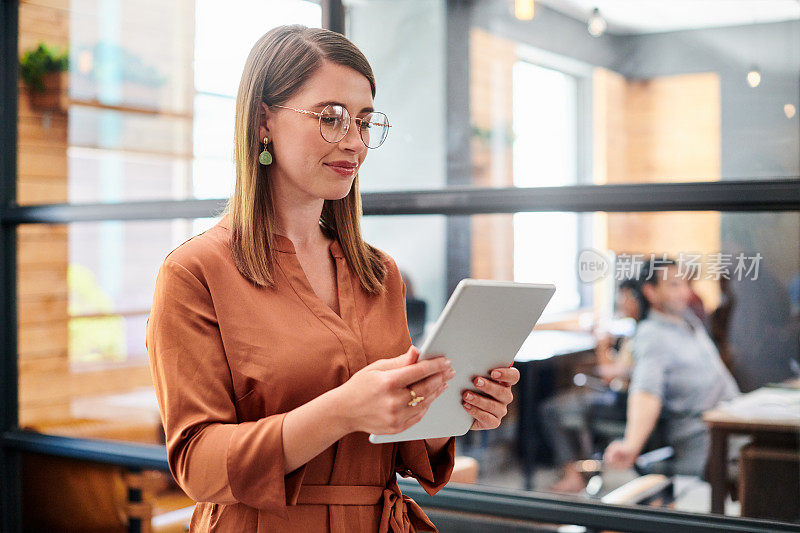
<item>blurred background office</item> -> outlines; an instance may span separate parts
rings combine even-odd
[[[375,106],[388,114],[393,131],[381,149],[371,152],[360,173],[366,240],[394,256],[410,289],[407,304],[411,336],[419,346],[458,281],[465,277],[557,284],[557,293],[516,359],[522,376],[510,414],[499,430],[459,436],[456,450],[464,460],[461,480],[482,487],[565,494],[585,502],[638,503],[699,513],[800,521],[800,176],[800,1],[790,0],[412,0],[276,1],[29,0],[18,3],[18,56],[43,43],[67,53],[69,69],[48,79],[44,98],[20,78],[18,88],[16,193],[5,200],[21,207],[25,222],[8,218],[16,235],[17,296],[3,299],[17,310],[16,422],[10,425],[43,434],[150,444],[164,442],[143,339],[158,266],[172,248],[216,223],[216,210],[234,189],[233,134],[235,94],[245,58],[253,43],[272,26],[291,23],[339,28],[366,54],[377,76]],[[613,469],[601,461],[608,444],[625,437],[629,406],[628,381],[637,364],[636,335],[650,304],[639,283],[643,263],[677,259],[688,288],[686,326],[733,378],[738,394],[719,404],[687,406],[706,435],[707,453],[725,459],[690,472],[670,470],[670,402],[666,397],[636,465]],[[31,525],[42,518],[38,501],[88,468],[29,456],[21,471],[23,512]],[[97,504],[84,508],[86,521],[97,520],[104,504],[111,524],[128,524],[124,478],[99,466],[93,470],[100,491],[74,490]],[[151,473],[132,482],[149,486],[141,519],[191,506],[165,473]],[[615,488],[655,475],[651,497],[615,501]],[[777,509],[758,480],[767,475],[790,505]],[[40,204],[69,204],[77,209],[46,216],[23,209]],[[115,216],[115,204],[134,202],[127,212],[128,221]]]

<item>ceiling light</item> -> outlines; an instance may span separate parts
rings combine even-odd
[[[751,88],[754,88],[760,85],[761,79],[761,74],[758,68],[754,67],[747,73],[747,81]]]
[[[534,15],[535,6],[534,5],[534,0],[514,0],[514,13],[515,17],[519,20],[529,20],[533,19]]]
[[[592,12],[589,18],[587,26],[588,31],[592,36],[597,37],[601,36],[605,31],[607,27],[607,24],[605,20],[601,15],[599,10],[596,6]]]

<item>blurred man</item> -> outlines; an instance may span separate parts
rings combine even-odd
[[[740,393],[736,383],[721,360],[716,348],[699,319],[688,307],[691,295],[689,282],[679,271],[677,263],[672,260],[659,260],[645,265],[641,275],[642,290],[651,307],[648,317],[639,324],[633,343],[634,365],[630,383],[626,426],[624,439],[612,442],[605,451],[604,458],[608,465],[622,468],[631,467],[640,453],[663,411],[667,443],[674,448],[673,473],[703,477],[709,442],[709,437],[701,414],[723,401],[732,399]]]

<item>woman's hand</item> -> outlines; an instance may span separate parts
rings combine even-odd
[[[491,379],[479,375],[472,380],[477,389],[471,390],[462,392],[462,406],[473,416],[474,420],[470,429],[475,430],[493,429],[498,427],[502,419],[507,413],[507,406],[514,399],[510,388],[520,380],[520,372],[512,366],[493,369],[490,373]]]
[[[348,432],[359,431],[378,434],[394,434],[409,428],[423,417],[430,405],[447,387],[446,382],[456,374],[451,368],[449,359],[442,357],[418,361],[419,351],[412,345],[407,352],[397,357],[378,360],[356,372],[348,381],[334,390],[338,393],[340,414],[346,422]],[[423,396],[424,400],[412,406],[408,404],[412,399],[410,388],[418,396]]]

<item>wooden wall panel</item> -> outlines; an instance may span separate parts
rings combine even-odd
[[[159,415],[150,412],[146,420],[129,420],[124,416],[110,415],[94,416],[92,406],[106,397],[153,386],[146,358],[134,357],[130,362],[77,366],[69,361],[69,288],[67,283],[69,259],[69,225],[21,225],[18,230],[18,352],[20,425],[66,434],[73,433],[75,427],[88,428],[84,436],[98,436],[98,431],[116,438],[137,438],[143,434],[152,441]],[[68,168],[69,116],[65,109],[39,109],[31,105],[28,88],[19,81],[17,204],[67,203],[69,193]],[[175,98],[180,101],[182,117],[192,120],[191,107],[194,93],[191,62],[183,59],[192,57],[194,4],[190,0],[176,3],[149,0],[134,7],[125,5],[125,23],[118,38],[123,43],[135,40],[140,52],[175,51],[176,65],[166,65],[165,70],[182,69],[171,81],[186,89]],[[22,0],[19,7],[19,53],[35,48],[41,41],[64,49],[70,44],[71,4],[69,0]],[[172,32],[153,27],[153,20],[176,21]],[[76,14],[84,20],[97,19],[97,25],[105,23],[93,9]],[[169,114],[161,115],[154,109],[143,111],[150,116],[174,121]],[[125,424],[132,425],[133,431],[125,431]],[[119,426],[109,434],[108,427]]]
[[[473,187],[507,187],[513,185],[512,145],[508,144],[504,149],[498,150],[487,137],[493,130],[500,129],[496,133],[503,135],[511,129],[513,122],[512,73],[513,65],[517,61],[516,44],[512,41],[498,38],[480,29],[472,29],[470,36],[470,84],[471,122],[480,134],[472,136],[471,145]],[[471,274],[472,278],[513,280],[514,255],[513,217],[509,215],[472,216],[471,225],[472,235]]]
[[[18,231],[18,284],[17,289],[19,328],[18,333],[20,424],[26,426],[63,420],[69,417],[71,380],[68,357],[68,290],[66,277],[68,261],[68,234],[66,225],[22,225]],[[66,202],[68,198],[67,175],[68,115],[64,109],[41,110],[30,106],[28,87],[19,82],[18,136],[18,164],[17,201],[20,205]],[[64,49],[69,45],[69,0],[30,0],[19,3],[19,53],[36,47],[41,40]]]
[[[39,177],[54,178],[60,180],[66,184],[67,162],[67,156],[65,148],[59,145],[51,146],[44,146],[32,144],[27,144],[19,146],[18,167],[18,171],[21,177],[23,183],[30,177]],[[66,193],[65,196],[61,201],[66,201]]]
[[[52,321],[43,324],[27,323],[20,329],[18,339],[18,351],[20,361],[26,361],[33,358],[58,356],[59,357],[66,357],[69,337],[68,332],[68,319],[60,322]]]
[[[19,11],[19,49],[21,53],[37,46],[41,40],[45,41],[50,45],[55,45],[63,48],[69,45],[69,0],[54,0],[50,1],[36,0],[21,0]]]
[[[714,73],[687,74],[642,81],[629,81],[617,74],[603,69],[596,69],[593,81],[595,88],[595,153],[601,154],[594,164],[598,183],[637,183],[691,181],[713,181],[719,179],[721,163],[721,112],[719,77]],[[621,253],[668,254],[677,258],[680,253],[709,254],[720,250],[720,214],[715,212],[688,213],[672,212],[668,213],[613,213],[603,217],[603,224],[595,229],[606,236],[605,248]],[[719,304],[718,282],[701,279],[693,285],[709,312]]]
[[[711,181],[719,178],[721,161],[720,82],[715,72],[672,76],[648,80],[631,80],[611,71],[597,68],[593,77],[593,172],[595,183],[642,183],[668,181]],[[470,91],[472,123],[481,135],[472,138],[473,180],[475,186],[509,186],[513,184],[511,147],[505,154],[494,149],[485,138],[500,122],[512,126],[512,66],[517,59],[515,43],[476,29],[471,32],[470,57],[471,84]],[[619,252],[668,254],[693,253],[706,254],[720,250],[720,218],[718,213],[676,213],[652,213],[598,214],[594,216],[594,246]],[[480,216],[472,220],[472,277],[513,279],[513,221],[511,216]],[[719,290],[716,282],[700,280],[694,286],[709,311],[719,302]],[[598,283],[595,288],[595,302],[609,301]]]

